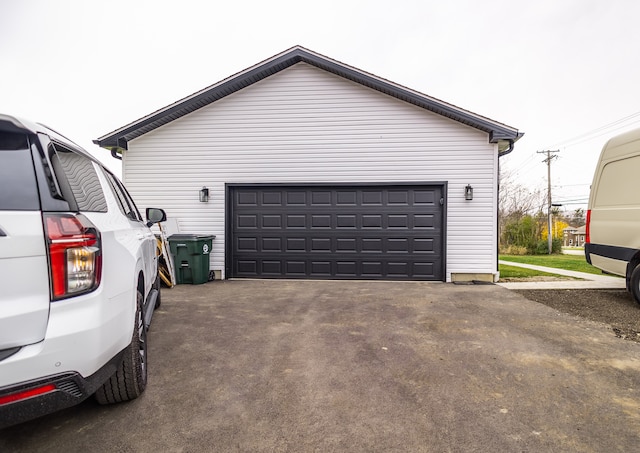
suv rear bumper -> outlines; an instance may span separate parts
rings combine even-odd
[[[103,286],[91,293],[52,303],[50,311],[46,335],[42,342],[24,346],[17,352],[0,362],[0,389],[25,382],[31,382],[44,377],[76,372],[82,376],[89,376],[94,374],[130,343],[133,331],[135,307],[135,294],[123,293],[111,299],[104,299]]]
[[[0,398],[19,393],[52,385],[53,389],[38,395],[0,405],[0,429],[55,412],[62,409],[76,405],[91,396],[109,377],[113,375],[122,359],[123,352],[120,352],[94,374],[86,378],[77,373],[66,373],[50,376],[44,378],[0,388]]]

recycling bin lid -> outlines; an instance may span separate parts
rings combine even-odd
[[[204,240],[215,239],[216,235],[211,235],[189,234],[174,234],[168,237],[169,240],[182,241],[193,241]]]

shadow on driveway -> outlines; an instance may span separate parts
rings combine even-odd
[[[150,375],[148,391],[134,402],[104,408],[90,400],[77,407],[0,432],[0,451],[80,451],[161,452],[242,451],[252,452],[295,451],[429,452],[464,451],[634,451],[638,446],[640,427],[640,345],[615,338],[605,325],[566,315],[495,285],[458,285],[435,283],[276,281],[238,280],[162,289],[163,304],[154,317],[150,335]]]

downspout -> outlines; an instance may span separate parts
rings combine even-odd
[[[111,148],[111,156],[116,159],[122,161],[122,156],[121,156],[117,153],[117,149],[118,148],[115,147]]]
[[[504,151],[500,153],[499,153],[498,157],[501,157],[506,155],[512,152],[514,148],[514,143],[516,142],[512,139],[507,141],[509,142],[509,147]]]
[[[499,243],[500,239],[499,230],[499,212],[500,208],[499,204],[500,200],[499,198],[500,184],[500,177],[499,179],[500,171],[500,157],[507,155],[513,151],[514,147],[515,140],[511,139],[509,142],[509,147],[504,151],[498,154],[498,185],[496,195],[497,198],[496,203],[497,209],[496,218],[498,222],[496,233],[497,237],[496,244],[496,271],[499,272]]]

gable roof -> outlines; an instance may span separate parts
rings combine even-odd
[[[300,62],[304,62],[318,68],[441,115],[480,130],[489,134],[489,142],[498,144],[502,155],[511,151],[514,142],[524,135],[515,128],[506,125],[418,92],[316,53],[300,46],[296,46],[258,64],[169,105],[133,122],[119,128],[93,141],[97,145],[108,149],[117,148],[126,149],[129,141],[259,81]]]

